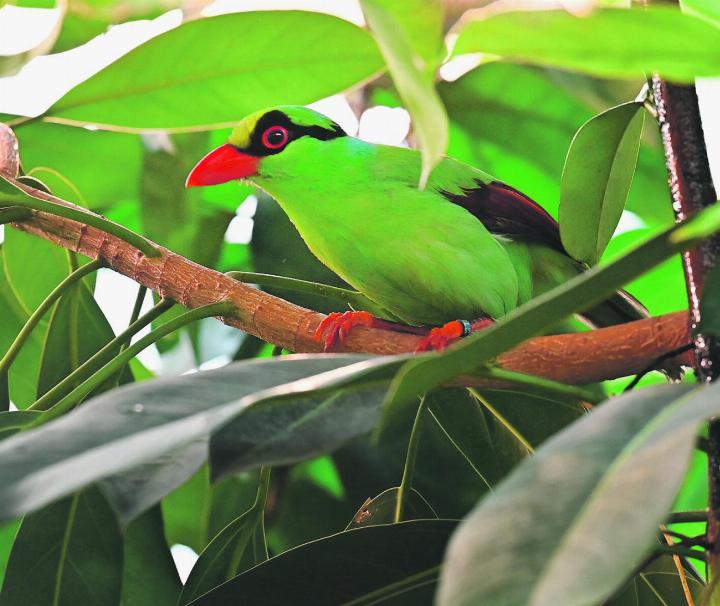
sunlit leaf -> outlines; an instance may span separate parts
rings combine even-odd
[[[445,153],[448,140],[448,120],[443,104],[433,84],[434,69],[439,57],[429,64],[413,44],[420,41],[426,45],[440,39],[442,16],[441,4],[438,0],[426,1],[414,7],[403,4],[402,18],[397,8],[399,4],[396,0],[362,0],[362,7],[370,29],[374,33],[396,87],[413,120],[413,126],[419,140],[423,163],[420,187],[424,186],[431,171]]]
[[[388,489],[362,505],[353,517],[346,530],[362,527],[393,523],[400,488],[395,488]],[[411,488],[407,495],[407,500],[405,504],[404,519],[408,520],[417,519],[437,519],[437,515],[430,505],[419,492]]]
[[[564,247],[573,258],[591,265],[597,263],[614,232],[622,214],[635,170],[644,118],[643,103],[631,102],[610,109],[596,116],[582,126],[575,136],[568,152],[563,174],[559,207],[560,233]]]
[[[323,14],[297,11],[236,13],[190,21],[141,45],[66,94],[46,114],[50,119],[136,129],[196,129],[222,124],[233,124],[252,111],[279,104],[306,104],[356,85],[382,69],[382,60],[372,39],[367,32],[343,20]]]
[[[490,53],[521,62],[551,65],[607,77],[636,77],[644,72],[658,72],[670,80],[690,82],[697,76],[715,76],[720,74],[720,30],[705,20],[685,14],[672,7],[653,6],[645,9],[597,9],[585,16],[576,16],[561,10],[498,13],[483,19],[469,20],[463,27],[453,50],[454,54],[479,52]]]

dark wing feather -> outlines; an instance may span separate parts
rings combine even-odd
[[[473,188],[463,189],[461,194],[453,194],[446,191],[439,192],[451,202],[464,208],[484,224],[491,233],[519,239],[540,241],[564,253],[566,252],[561,242],[558,223],[541,206],[519,191],[501,182],[495,181],[486,183],[476,179],[477,187]]]

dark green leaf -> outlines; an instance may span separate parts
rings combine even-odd
[[[382,67],[382,61],[373,40],[367,32],[345,21],[324,14],[296,11],[244,12],[190,21],[143,44],[73,89],[48,110],[48,116],[64,121],[108,125],[133,129],[184,129],[233,124],[252,111],[279,104],[305,104],[349,88],[377,73]]]
[[[437,0],[414,2],[415,6],[408,6],[407,2],[402,2],[402,11],[398,10],[400,4],[395,0],[362,0],[361,4],[368,24],[375,37],[400,96],[411,114],[414,130],[418,138],[422,155],[422,174],[419,185],[424,186],[431,171],[444,155],[448,141],[448,118],[441,100],[434,86],[434,72],[440,58],[438,53],[428,62],[419,49],[431,45],[439,49],[442,30],[442,4]]]
[[[716,395],[718,387],[694,388],[688,385],[667,385],[626,394],[601,406],[554,437],[519,466],[493,493],[484,499],[460,527],[449,548],[438,604],[479,604],[490,600],[499,606],[526,604],[571,606],[599,603],[619,589],[627,574],[647,556],[684,476],[700,424],[720,411]],[[484,575],[477,575],[476,569],[482,563]],[[489,549],[493,550],[493,559],[485,558]]]
[[[159,507],[154,507],[132,522],[124,533],[124,561],[121,606],[175,606],[182,587],[174,562],[164,536],[162,515]]]
[[[262,604],[269,606],[293,605],[334,606],[355,601],[359,604],[379,603],[401,594],[404,604],[425,604],[431,602],[446,542],[455,525],[455,521],[441,520],[423,520],[390,525],[364,527],[344,532],[309,543],[281,554],[233,579],[192,602],[193,606],[217,606],[236,603]],[[323,574],[308,574],[311,569]]]
[[[495,54],[522,62],[545,64],[607,77],[638,77],[644,72],[651,73],[658,72],[670,80],[690,82],[697,76],[714,76],[720,74],[720,37],[718,28],[699,18],[684,14],[674,7],[652,6],[637,10],[617,9],[597,9],[587,15],[579,16],[560,10],[497,13],[484,19],[470,20],[464,25],[453,51],[454,54],[482,52]]]
[[[236,575],[266,560],[268,556],[264,538],[264,530],[262,510],[250,509],[234,520],[217,535],[213,539],[201,554],[186,582],[179,600],[178,605],[188,604],[193,600]]]
[[[346,530],[368,526],[374,526],[393,523],[396,505],[398,500],[399,488],[395,487],[387,490],[363,504],[353,517]],[[408,520],[417,519],[437,519],[437,515],[431,506],[419,492],[411,487],[405,505],[404,518]]]
[[[81,282],[63,296],[52,311],[43,350],[38,381],[37,393],[38,397],[44,394],[97,352],[115,336],[103,313],[85,284]]]
[[[596,116],[584,124],[577,133],[569,149],[563,173],[559,209],[560,233],[564,247],[571,256],[590,265],[597,264],[615,230],[622,214],[635,170],[644,118],[643,103],[631,102],[610,109]]]
[[[89,489],[62,500],[24,518],[13,546],[0,598],[2,606],[47,606],[83,604],[89,606],[117,606],[120,599],[122,568],[122,540],[111,510],[96,489]]]
[[[630,580],[617,595],[607,602],[605,606],[655,606],[684,605],[688,603],[675,563],[670,557],[663,557],[653,562]],[[705,587],[695,571],[686,564],[684,570],[686,580],[692,597],[696,604],[702,604],[702,597]]]
[[[0,443],[0,516],[5,519],[37,508],[93,482],[157,459],[208,436],[246,409],[254,409],[243,421],[243,425],[263,427],[262,434],[244,445],[254,447],[254,440],[259,439],[265,448],[251,449],[245,458],[225,460],[233,466],[258,463],[260,455],[273,459],[305,458],[334,447],[371,427],[378,402],[366,405],[364,414],[331,405],[331,399],[311,396],[314,391],[387,380],[398,364],[398,358],[368,358],[362,355],[284,357],[237,363],[220,369],[185,376],[161,379],[128,386],[100,395],[67,415],[39,428],[10,437]],[[311,422],[312,403],[325,403],[324,430]],[[224,442],[223,446],[234,449],[244,447],[240,435],[237,440]],[[287,426],[282,420],[304,421],[307,428]],[[281,451],[269,444],[273,439],[288,450]]]

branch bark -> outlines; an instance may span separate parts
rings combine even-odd
[[[189,309],[229,299],[235,305],[236,313],[231,317],[220,318],[224,322],[294,352],[320,352],[322,347],[313,339],[313,333],[324,315],[300,307],[234,280],[224,274],[197,264],[162,247],[158,257],[150,258],[119,238],[72,220],[33,210],[32,217],[12,226],[94,259],[101,259],[107,266],[165,297],[171,298]],[[624,325],[581,333],[538,337],[501,356],[497,362],[505,368],[572,384],[583,384],[624,376],[643,371],[659,357],[688,343],[690,338],[686,312],[679,312]],[[358,327],[340,350],[378,354],[396,354],[414,351],[419,336]],[[60,204],[69,203],[19,183],[18,185],[33,195]]]
[[[653,95],[658,114],[658,120],[664,148],[670,188],[676,220],[682,221],[706,207],[716,203],[717,198],[710,171],[695,86],[677,86],[666,82],[656,75],[652,79]],[[693,335],[695,366],[699,382],[713,382],[720,374],[720,348],[715,338],[697,332],[701,319],[700,297],[707,272],[715,265],[720,257],[720,239],[717,235],[710,238],[699,247],[683,254],[683,260],[689,304],[689,329]],[[710,546],[710,567],[716,577],[720,569],[720,419],[710,422],[708,436],[708,451],[709,509],[707,539]]]

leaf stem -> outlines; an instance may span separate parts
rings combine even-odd
[[[144,315],[129,326],[126,330],[109,342],[101,349],[46,393],[27,409],[32,410],[46,410],[52,407],[58,400],[66,395],[72,390],[72,386],[89,377],[117,354],[120,347],[130,341],[133,336],[175,304],[172,300],[164,299]]]
[[[487,367],[479,370],[477,373],[486,378],[509,382],[528,387],[529,391],[537,393],[538,395],[553,396],[559,396],[566,399],[579,400],[592,404],[600,404],[605,398],[583,388],[565,384],[533,375],[508,370],[498,367]]]
[[[29,317],[8,350],[0,361],[0,376],[4,375],[8,370],[32,332],[42,318],[62,295],[66,293],[70,288],[85,276],[98,269],[104,264],[101,261],[97,260],[82,266],[68,276],[46,297]]]
[[[255,517],[254,521],[250,520],[243,528],[234,550],[227,572],[226,578],[229,580],[238,574],[242,558],[250,542],[258,524],[262,526],[264,531],[264,513],[269,492],[271,472],[271,466],[260,466],[258,484],[258,489],[255,500],[249,511],[245,515],[251,517]]]
[[[661,545],[661,544],[654,547],[655,553],[698,559],[704,562],[707,560],[706,552],[676,544],[672,545]]]
[[[708,522],[708,510],[694,510],[692,511],[674,512],[669,515],[666,524],[690,523],[695,522]]]
[[[73,390],[28,427],[33,427],[47,422],[63,414],[78,404],[90,393],[139,353],[163,337],[188,324],[207,317],[231,315],[236,309],[234,304],[228,300],[199,307],[184,313],[172,319],[157,328],[120,353]]]
[[[412,485],[412,478],[413,478],[424,413],[426,409],[425,396],[420,397],[420,401],[410,435],[404,468],[401,482],[398,493],[394,516],[394,523],[402,522],[406,502]]]
[[[272,287],[290,291],[319,296],[342,302],[354,309],[362,309],[382,316],[388,313],[360,292],[352,290],[299,279],[260,273],[237,271],[230,271],[225,274],[239,282],[256,284],[260,286]]]
[[[63,205],[32,197],[22,190],[17,190],[23,193],[13,194],[0,193],[0,206],[15,206],[44,212],[76,221],[96,228],[119,238],[138,249],[148,257],[156,257],[161,255],[160,251],[146,239],[121,225],[92,213],[72,207]],[[8,181],[9,185],[14,185]]]
[[[11,207],[0,208],[0,225],[18,221],[26,220],[32,216],[32,213],[27,209],[15,206],[9,206]]]

